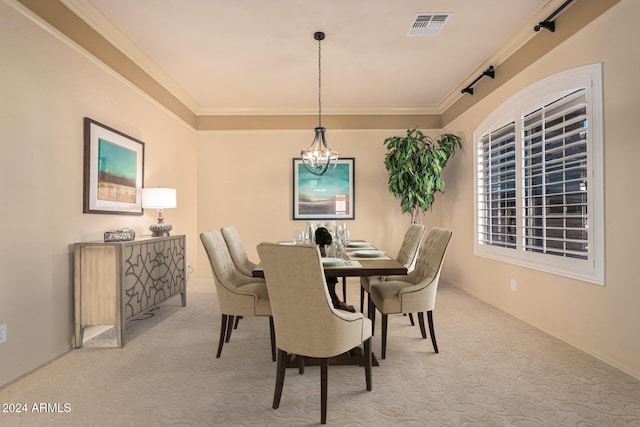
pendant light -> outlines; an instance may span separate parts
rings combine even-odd
[[[323,175],[327,170],[331,162],[337,163],[338,157],[338,153],[332,150],[327,144],[325,137],[325,129],[322,125],[321,120],[322,116],[321,103],[321,42],[325,37],[324,32],[315,32],[314,39],[318,41],[318,125],[315,129],[315,136],[311,145],[301,152],[301,156],[304,164],[308,171],[315,175]]]

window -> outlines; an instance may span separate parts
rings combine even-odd
[[[550,77],[522,91],[506,102],[485,120],[474,134],[476,158],[475,225],[476,229],[475,254],[598,284],[604,284],[604,231],[602,105],[602,68],[599,64],[579,68]]]

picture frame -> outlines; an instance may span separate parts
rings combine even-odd
[[[144,143],[123,133],[87,117],[83,119],[84,141],[83,213],[131,215],[142,215],[141,191],[143,187],[144,167]]]
[[[330,165],[324,175],[317,176],[307,170],[301,158],[293,158],[293,220],[334,220],[355,219],[355,158],[339,158],[335,165]]]

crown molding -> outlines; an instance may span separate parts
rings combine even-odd
[[[542,31],[536,32],[532,28],[560,6],[562,0],[554,0],[549,2],[541,9],[539,17],[530,19],[524,27],[534,35],[525,41],[520,40],[519,48],[507,55],[505,50],[502,54],[503,60],[495,66],[495,79],[486,79],[481,86],[482,90],[472,95],[459,96],[441,115],[442,125],[446,126],[489,94],[523,71],[529,66],[588,25],[621,0],[582,0],[572,3],[553,19],[559,22],[555,32]],[[476,70],[481,70],[488,65],[493,64],[484,63]],[[580,7],[574,7],[577,3]],[[482,71],[477,71],[478,75]]]
[[[240,116],[244,115],[259,116],[318,116],[318,110],[310,108],[204,108],[199,108],[196,113],[199,116]],[[353,107],[339,108],[323,107],[322,111],[323,117],[326,115],[419,115],[428,115],[441,114],[443,111],[436,107],[370,107]]]
[[[533,31],[533,27],[559,7],[566,0],[550,0],[543,5],[526,21],[515,31],[508,37],[506,42],[500,46],[488,57],[466,76],[459,83],[438,105],[438,109],[441,113],[447,110],[465,95],[460,92],[464,88],[479,75],[490,66],[497,68],[517,51],[518,51],[538,33]]]
[[[193,112],[198,111],[199,106],[196,100],[189,94],[159,66],[147,55],[140,49],[122,32],[89,0],[58,0],[63,4],[91,27],[99,34],[135,63],[172,94]]]
[[[296,129],[315,125],[316,111],[311,109],[229,108],[203,108],[126,37],[88,0],[4,0],[18,9],[28,9],[31,20],[55,34],[61,34],[78,47],[94,57],[197,130],[257,129],[259,125],[264,129]],[[429,129],[437,129],[445,126],[480,100],[603,13],[621,0],[581,0],[571,4],[558,15],[561,24],[555,33],[533,32],[533,27],[556,9],[564,0],[550,0],[500,47],[468,76],[480,74],[489,64],[496,68],[496,79],[483,81],[481,92],[473,96],[462,95],[461,91],[474,77],[467,77],[442,100],[438,106],[365,107],[329,108],[324,110],[323,119],[334,128],[345,129],[386,129],[418,126]]]

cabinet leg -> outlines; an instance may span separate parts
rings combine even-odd
[[[80,325],[77,325],[75,329],[75,348],[82,348],[83,344],[83,337],[84,327]]]
[[[186,290],[185,290],[181,292],[181,297],[182,307],[186,307],[186,299],[187,295],[186,294]]]
[[[122,347],[124,347],[125,342],[124,331],[125,333],[125,328],[121,325],[116,325],[116,330],[117,346],[121,348]]]

